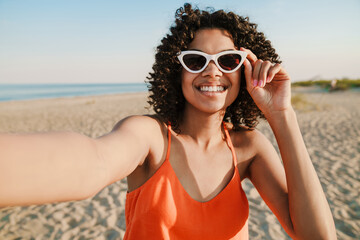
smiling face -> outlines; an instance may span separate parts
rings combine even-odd
[[[191,73],[183,69],[182,72],[182,89],[186,102],[186,109],[196,109],[208,113],[213,113],[221,111],[225,111],[228,106],[235,100],[239,92],[240,86],[240,69],[232,73],[224,73],[219,70],[213,61],[210,61],[207,67],[200,73]],[[227,50],[234,50],[236,49],[230,35],[225,30],[215,29],[202,29],[197,32],[194,39],[189,46],[189,50],[194,50],[201,51],[208,54],[215,54]]]

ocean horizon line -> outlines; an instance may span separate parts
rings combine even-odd
[[[0,83],[0,102],[8,101],[25,100],[46,99],[66,97],[89,96],[93,96],[110,94],[131,93],[140,92],[144,92],[148,91],[148,86],[145,82],[143,83]]]

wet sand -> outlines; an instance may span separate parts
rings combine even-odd
[[[307,147],[320,179],[334,216],[339,239],[360,239],[360,199],[359,195],[360,181],[360,92],[345,92],[323,93],[294,90],[293,94],[297,100],[295,104],[299,122]],[[82,201],[42,205],[38,206],[0,208],[0,239],[122,239],[125,231],[125,219],[124,212],[126,192],[126,180],[122,180],[107,187],[91,199]],[[92,137],[96,137],[109,132],[117,121],[129,115],[144,114],[152,113],[146,107],[147,94],[143,93],[131,94],[24,101],[0,102],[0,132],[36,132],[69,130],[79,132]],[[250,208],[250,218],[249,223],[250,239],[290,239],[282,229],[276,218],[267,207],[249,181],[245,180],[243,185],[249,200]],[[276,146],[274,137],[266,122],[261,122],[258,127]]]

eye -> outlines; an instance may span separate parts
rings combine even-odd
[[[206,63],[206,59],[204,56],[196,54],[188,54],[183,57],[183,61],[188,68],[192,70],[200,70]]]
[[[237,54],[226,54],[224,55],[219,57],[218,62],[220,66],[226,70],[230,70],[234,69],[240,64],[241,60],[241,56]]]

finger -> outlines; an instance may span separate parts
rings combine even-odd
[[[250,61],[252,65],[256,62],[258,58],[257,57],[251,50],[241,47],[240,50],[246,52],[247,54],[247,59],[249,59],[249,61]]]
[[[244,71],[246,82],[247,86],[249,89],[254,87],[254,84],[252,80],[252,66],[248,59],[245,59],[244,63],[243,63],[245,68]]]
[[[272,66],[271,62],[267,61],[264,61],[262,64],[261,69],[259,75],[259,79],[260,87],[264,87],[266,83],[270,82],[268,81],[268,72],[271,66]]]
[[[263,61],[261,60],[257,60],[254,65],[255,65],[254,68],[252,75],[253,80],[254,82],[254,86],[260,86],[263,84],[260,81],[259,76],[260,78],[260,72],[262,67]]]
[[[268,77],[268,82],[271,82],[277,73],[281,71],[282,68],[280,64],[276,63],[278,64],[276,64],[272,67],[271,68],[269,71],[268,75],[267,79]]]

